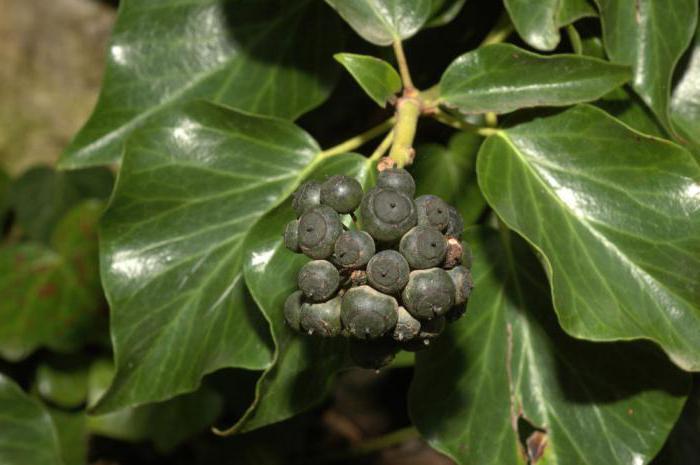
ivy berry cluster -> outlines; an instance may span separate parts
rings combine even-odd
[[[287,298],[284,307],[285,322],[293,329],[313,336],[328,337],[345,336],[351,338],[350,355],[359,366],[376,369],[389,363],[399,349],[415,351],[426,346],[444,330],[446,323],[456,320],[464,313],[473,284],[469,264],[463,263],[462,256],[468,256],[461,241],[463,221],[457,210],[435,195],[425,195],[415,198],[415,181],[408,171],[400,168],[389,168],[380,172],[375,187],[365,193],[356,178],[340,175],[332,176],[323,182],[309,181],[300,186],[293,196],[293,207],[298,217],[287,224],[284,234],[285,246],[292,251],[312,258],[298,273],[298,289]],[[350,229],[343,224],[341,215],[350,215],[354,222],[354,212],[359,208],[360,228]]]

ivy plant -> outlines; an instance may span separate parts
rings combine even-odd
[[[83,444],[89,435],[153,441],[161,451],[210,426],[217,435],[233,436],[285,421],[319,405],[332,391],[337,374],[353,368],[344,341],[302,337],[284,324],[284,303],[307,259],[287,252],[281,232],[293,217],[292,195],[302,183],[340,174],[355,177],[365,189],[374,185],[379,169],[404,167],[415,177],[417,195],[434,194],[455,206],[464,219],[475,285],[465,315],[424,351],[402,362],[412,368],[413,380],[404,400],[413,426],[399,437],[418,435],[457,464],[647,464],[664,448],[663,463],[688,464],[700,457],[687,438],[700,433],[694,373],[700,371],[700,41],[697,0],[373,0],[157,0],[122,0],[109,48],[101,95],[92,115],[60,157],[60,172],[38,170],[0,190],[0,218],[12,211],[25,236],[0,252],[0,312],[7,324],[0,328],[0,356],[14,364],[43,347],[65,354],[79,352],[93,342],[84,334],[103,293],[109,308],[109,350],[66,371],[50,359],[36,370],[37,388],[25,392],[8,377],[0,375],[0,430],[11,433],[0,438],[0,462],[12,465],[31,463],[85,463],[66,452],[60,407],[71,412]],[[96,224],[100,259],[77,234],[79,221]],[[235,414],[219,415],[226,398],[252,384]],[[38,215],[22,206],[39,195],[47,200]],[[116,182],[95,180],[116,170]],[[70,312],[70,331],[53,323],[64,321]]]

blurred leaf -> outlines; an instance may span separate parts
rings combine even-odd
[[[670,110],[674,128],[679,134],[683,142],[694,150],[700,157],[700,23],[696,32],[694,44],[692,45],[684,68],[677,84],[673,91]]]
[[[504,4],[519,35],[531,46],[540,50],[550,51],[555,49],[560,40],[559,28],[571,23],[580,18],[588,16],[595,16],[595,10],[584,0],[540,0],[533,2],[529,0],[505,0]]]
[[[386,107],[387,102],[399,92],[402,87],[401,78],[394,68],[388,63],[380,59],[370,56],[344,53],[334,55],[335,59],[340,62],[369,96],[382,108]]]
[[[113,176],[110,171],[101,168],[65,173],[58,172],[48,167],[37,167],[27,171],[11,185],[9,196],[10,206],[16,214],[16,221],[30,239],[44,242],[48,242],[51,234],[58,221],[73,207],[84,199],[106,199],[110,196],[113,180]]]
[[[85,415],[82,411],[76,412],[66,412],[55,409],[49,409],[49,413],[56,430],[61,450],[62,463],[65,465],[85,465],[87,461],[88,449],[88,438],[86,428],[86,419]]]
[[[633,74],[631,85],[656,115],[666,128],[670,127],[668,111],[672,77],[674,69],[679,59],[692,40],[698,18],[698,0],[669,0],[662,2],[654,0],[596,0],[600,11],[605,47],[610,59],[615,62],[632,66]]]
[[[286,223],[295,218],[289,198],[285,203],[262,218],[250,234],[246,247],[249,252],[245,265],[245,278],[252,295],[268,320],[276,346],[274,365],[263,374],[256,389],[256,400],[247,413],[230,431],[247,431],[286,419],[308,409],[322,401],[328,393],[335,373],[348,365],[345,355],[346,342],[342,338],[328,340],[306,337],[295,332],[286,325],[283,313],[284,301],[296,288],[298,270],[309,260],[302,255],[296,255],[285,248],[281,236]],[[355,154],[346,154],[326,159],[308,178],[320,180],[335,174],[344,174],[358,178],[365,188],[374,183],[375,165],[366,158]]]
[[[104,216],[101,231],[101,268],[107,296],[111,306],[111,327],[117,370],[113,385],[97,407],[100,414],[148,402],[164,400],[195,389],[203,376],[225,366],[259,370],[269,368],[272,357],[267,325],[248,295],[242,277],[242,267],[245,256],[244,240],[258,220],[289,196],[318,160],[319,147],[311,137],[290,122],[253,116],[207,103],[197,102],[160,116],[133,136],[128,143],[112,202]]]
[[[700,168],[689,153],[673,143],[634,132],[600,110],[587,106],[578,106],[566,111],[513,127],[487,139],[479,153],[477,170],[481,187],[489,204],[507,224],[525,237],[542,253],[553,289],[554,305],[564,329],[573,336],[595,340],[610,340],[642,338],[658,342],[676,364],[687,370],[700,370],[700,234],[700,195]]]
[[[437,144],[426,144],[417,148],[417,155],[410,171],[416,180],[416,196],[430,194],[439,196],[458,209],[467,225],[475,223],[481,215],[486,205],[485,200],[479,189],[475,172],[476,157],[480,145],[483,139],[479,135],[463,132],[453,135],[447,147]]]
[[[376,45],[385,46],[390,45],[396,40],[406,39],[417,33],[427,20],[431,12],[431,0],[326,0],[351,27],[364,39]]]
[[[657,457],[653,460],[652,465],[686,465],[700,463],[700,443],[697,441],[700,436],[700,379],[696,373],[693,389],[686,403],[680,418],[676,424],[664,447]]]
[[[87,416],[87,427],[91,433],[131,442],[152,440],[160,452],[168,452],[181,442],[196,433],[203,431],[214,423],[220,412],[223,404],[222,399],[218,393],[206,387],[201,387],[195,392],[179,396],[166,401],[126,409],[103,415]],[[110,361],[98,359],[90,368],[88,396],[92,405],[107,391],[114,374],[114,369]]]
[[[56,366],[45,363],[41,363],[37,368],[35,378],[36,388],[40,396],[59,407],[71,409],[82,405],[87,400],[87,390],[88,372],[87,367],[81,365],[68,367]]]
[[[467,0],[431,0],[431,11],[428,20],[424,27],[436,27],[444,25],[452,21],[460,12]]]
[[[293,119],[325,101],[338,74],[330,57],[343,45],[342,30],[334,14],[317,0],[300,0],[293,2],[274,0],[200,0],[143,2],[139,0],[123,0],[108,52],[107,69],[99,101],[90,119],[62,155],[60,166],[70,168],[119,162],[123,142],[134,130],[164,116],[182,101],[200,98],[255,113]]]
[[[454,61],[443,74],[440,84],[442,102],[465,113],[484,113],[488,112],[505,113],[519,109],[538,106],[563,106],[597,99],[611,90],[621,85],[629,79],[629,69],[625,66],[616,65],[598,59],[576,55],[562,55],[546,56],[534,54],[509,44],[494,44],[466,53]]]
[[[449,326],[445,334],[427,351],[417,354],[414,380],[409,395],[410,414],[420,432],[432,446],[445,453],[461,465],[473,464],[487,465],[539,463],[640,465],[647,462],[658,452],[682,409],[688,390],[689,376],[675,367],[649,343],[594,343],[577,340],[563,333],[555,318],[545,277],[537,260],[524,241],[511,234],[499,240],[497,232],[483,229],[472,231],[468,238],[475,251],[474,275],[475,285],[466,316]]]
[[[63,462],[57,432],[50,416],[40,403],[27,395],[11,380],[4,375],[0,374],[0,432],[0,463],[4,465],[70,465]]]
[[[6,217],[9,210],[8,199],[9,188],[11,183],[9,176],[0,168],[0,232],[5,224]]]

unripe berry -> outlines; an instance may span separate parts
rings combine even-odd
[[[415,202],[417,214],[417,221],[419,225],[427,225],[432,226],[440,231],[444,231],[447,229],[449,221],[449,209],[450,207],[445,201],[438,197],[433,195],[424,195],[415,199]]]
[[[401,253],[406,259],[412,269],[425,269],[435,267],[441,265],[444,261],[447,249],[447,240],[440,231],[431,226],[419,226],[413,228],[404,235],[400,242],[399,249]]]
[[[332,337],[340,335],[342,327],[340,315],[341,311],[341,298],[338,296],[328,301],[319,303],[304,303],[301,308],[301,316],[300,320],[301,328],[306,331],[309,335],[314,335],[322,337]]]
[[[398,302],[392,297],[381,293],[368,286],[360,286],[348,290],[343,296],[341,310],[341,317],[343,324],[349,331],[351,335],[361,339],[372,339],[377,338],[389,332],[395,327],[398,316]]]
[[[320,302],[328,300],[338,289],[340,282],[340,278],[338,270],[329,262],[324,260],[315,260],[307,263],[302,267],[298,274],[298,287],[308,299],[314,302]]]
[[[456,266],[456,267],[448,271],[456,290],[455,295],[455,305],[460,305],[466,303],[471,293],[473,286],[473,279],[470,270],[463,266]]]
[[[449,275],[445,270],[438,268],[432,268],[425,270],[418,270],[410,272],[409,281],[402,294],[403,301],[404,305],[411,315],[422,320],[428,320],[443,315],[454,305],[455,291],[454,285]]]
[[[415,206],[411,198],[394,189],[386,188],[374,188],[365,195],[360,208],[360,212],[364,227],[376,240],[386,242],[396,241],[411,228],[416,225],[417,219]]]
[[[379,187],[391,188],[399,191],[411,198],[414,196],[416,188],[415,181],[409,172],[401,168],[391,168],[381,171],[379,174],[376,182],[376,186]]]
[[[392,336],[396,341],[407,341],[413,339],[420,333],[421,327],[421,323],[407,312],[408,311],[403,307],[398,307],[398,320]]]
[[[298,226],[300,220],[296,219],[291,221],[286,225],[284,233],[284,242],[286,247],[290,250],[296,253],[302,252],[299,246],[298,235]]]
[[[390,294],[397,294],[403,289],[408,281],[410,269],[406,259],[399,253],[390,249],[379,252],[370,259],[367,265],[367,278],[371,286],[383,293]]]
[[[351,340],[349,346],[349,353],[351,358],[359,367],[377,370],[389,364],[394,358],[398,348],[392,340],[385,338],[374,340]]]
[[[300,326],[301,312],[303,293],[298,290],[288,296],[284,305],[284,314],[285,320],[289,326],[296,331],[300,331],[301,327]]]
[[[345,269],[355,269],[364,267],[375,253],[375,246],[374,241],[370,235],[363,231],[358,231],[352,230],[341,233],[335,243],[332,259],[335,264]]]
[[[352,177],[340,175],[335,175],[326,180],[321,186],[320,200],[321,204],[329,206],[339,213],[350,213],[357,209],[362,199],[363,193],[362,187],[358,181]]]
[[[323,259],[328,257],[332,254],[335,242],[343,230],[342,224],[338,215],[334,210],[327,206],[317,206],[308,210],[300,217],[298,227],[298,238],[299,246],[303,253],[311,258],[318,259]]]
[[[320,205],[321,184],[316,181],[307,181],[298,188],[293,195],[292,206],[299,218],[307,210],[316,206]]]
[[[449,206],[448,217],[448,224],[445,233],[448,237],[452,237],[460,240],[464,229],[464,223],[462,217],[454,206]]]

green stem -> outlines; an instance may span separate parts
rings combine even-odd
[[[394,132],[392,129],[386,136],[380,144],[375,150],[369,158],[370,160],[375,161],[379,160],[386,152],[392,144]]]
[[[479,46],[479,47],[502,42],[514,31],[514,27],[506,10],[504,8],[495,25],[492,29],[482,41]]]
[[[396,40],[393,42],[393,46],[403,84],[404,92],[408,91],[410,92],[415,89],[410,73],[407,60],[403,48],[401,40]]]
[[[418,120],[421,114],[421,103],[418,98],[411,96],[404,96],[397,101],[396,109],[396,123],[394,127],[394,132],[393,143],[389,155],[399,168],[401,168],[412,162],[414,154],[413,145],[417,127]]]
[[[582,45],[581,38],[576,28],[572,25],[568,25],[566,28],[567,34],[573,50],[575,54],[580,55],[582,54]]]
[[[336,155],[352,151],[360,147],[371,140],[391,130],[395,122],[395,118],[393,117],[372,128],[339,144],[321,152],[321,158],[325,158]]]
[[[436,113],[432,115],[434,119],[444,124],[460,130],[475,133],[486,137],[500,132],[500,129],[489,127],[482,127],[474,125],[456,118],[452,116],[440,109],[438,109]]]

